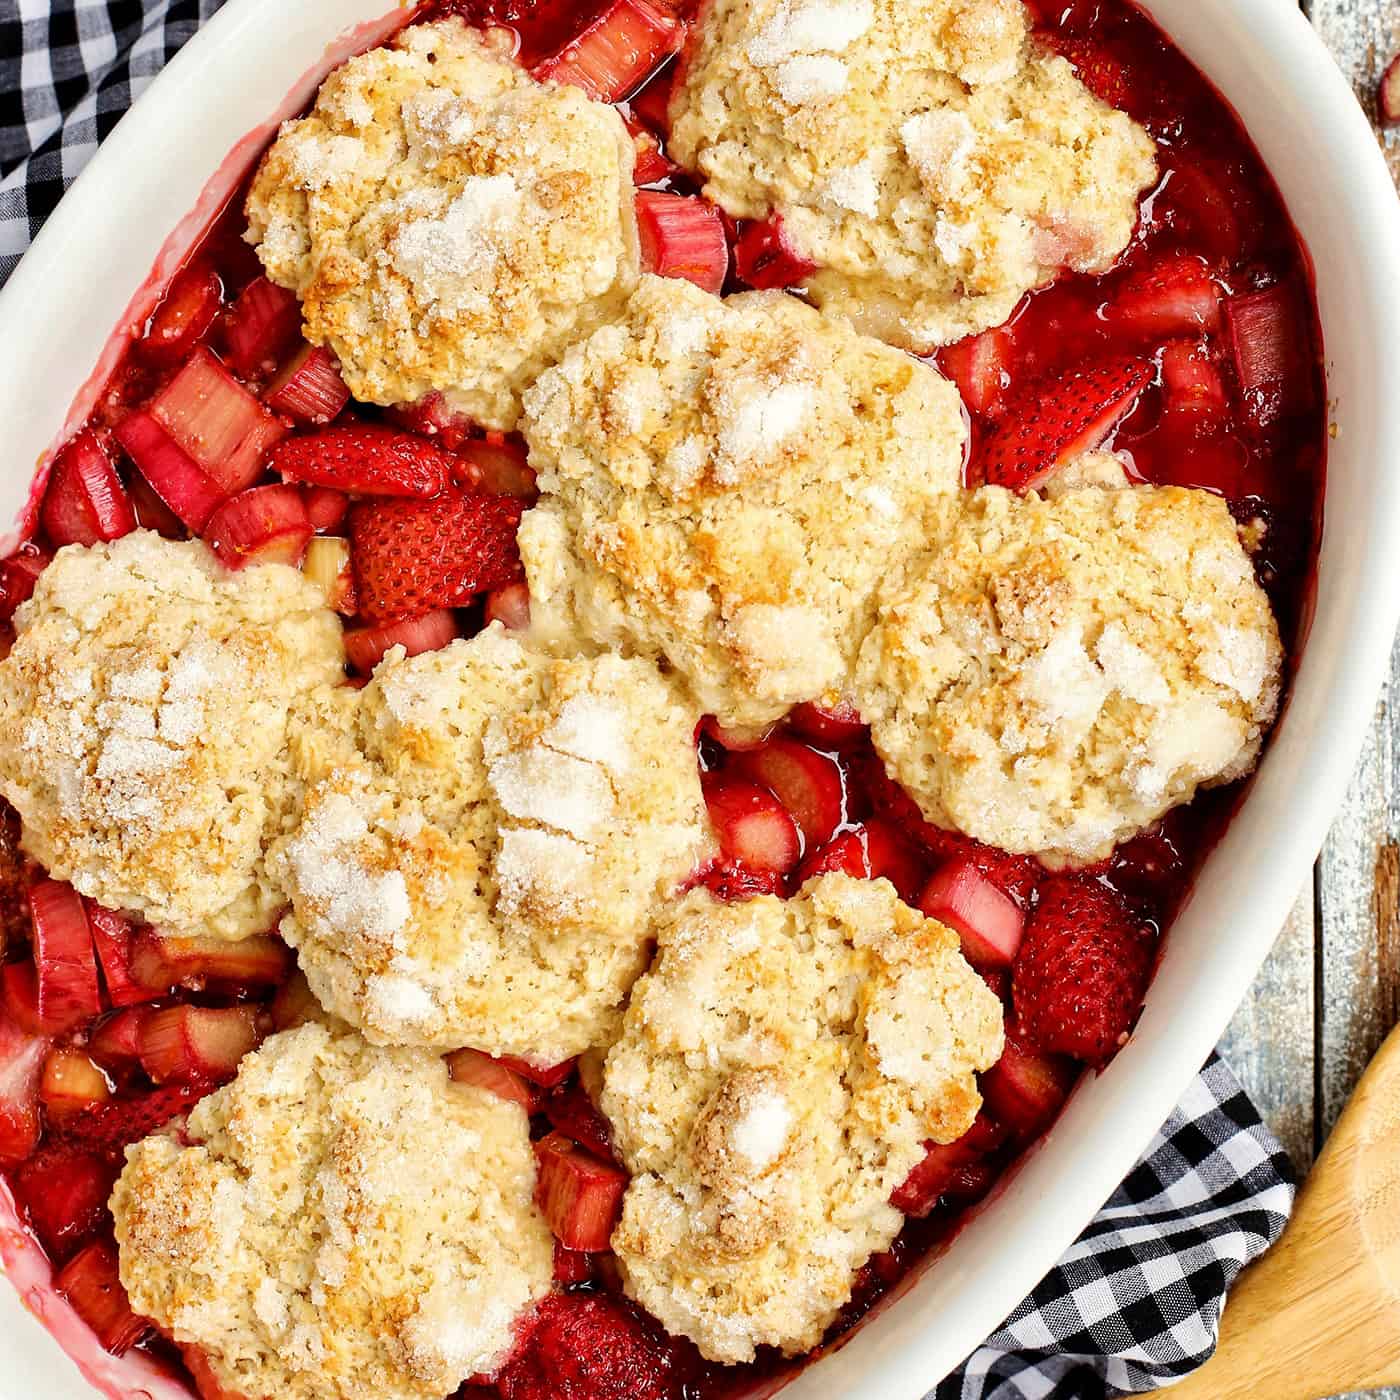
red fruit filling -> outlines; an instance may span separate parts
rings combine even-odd
[[[476,1086],[517,1104],[529,1115],[538,1107],[539,1095],[537,1090],[522,1076],[500,1061],[476,1050],[465,1048],[452,1053],[447,1058],[449,1074],[453,1081]]]

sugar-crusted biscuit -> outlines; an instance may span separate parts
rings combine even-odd
[[[631,983],[644,967],[652,910],[710,851],[712,839],[699,783],[693,736],[697,716],[649,662],[612,656],[558,661],[528,649],[497,624],[470,640],[409,659],[392,651],[363,692],[325,692],[308,703],[293,723],[292,754],[307,796],[269,860],[292,904],[281,928],[319,1000],[376,1042],[475,1048],[553,1065],[606,1040]]]
[[[281,901],[265,875],[264,855],[289,794],[285,735],[288,708],[297,696],[343,677],[341,627],[319,590],[294,569],[278,564],[228,572],[200,541],[175,543],[143,530],[109,544],[62,549],[40,577],[33,596],[16,614],[17,641],[0,668],[0,792],[22,815],[24,848],[54,876],[108,907],[132,911],[173,931],[235,939],[269,928]]]
[[[923,352],[1006,320],[1020,297],[1067,266],[1082,272],[1103,272],[1128,243],[1137,221],[1137,197],[1155,178],[1153,142],[1137,124],[1090,93],[1066,62],[1030,39],[1021,0],[715,0],[705,10],[672,97],[669,152],[704,176],[706,192],[736,218],[780,214],[786,239],[819,269],[805,284],[816,303],[848,315],[862,331]]]
[[[872,613],[872,594],[885,569],[922,541],[926,508],[959,488],[966,431],[956,389],[934,371],[781,293],[749,293],[721,302],[684,281],[645,277],[622,318],[575,346],[526,393],[522,425],[543,496],[519,528],[536,633],[548,641],[618,647],[664,659],[687,683],[701,708],[730,724],[757,725],[775,719],[795,703],[843,687]]]
[[[973,1072],[990,1067],[1002,1053],[1002,1013],[996,998],[962,958],[956,934],[903,905],[889,884],[829,875],[810,882],[790,901],[766,897],[726,905],[697,890],[659,920],[657,960],[634,989],[620,1037],[607,1056],[600,1102],[632,1178],[613,1242],[628,1293],[672,1331],[690,1337],[712,1360],[746,1362],[762,1344],[797,1353],[815,1346],[848,1297],[859,1266],[894,1239],[903,1219],[889,1198],[923,1155],[925,1140],[953,1141],[970,1126],[980,1102]]]
[[[443,1061],[425,1051],[375,1049],[355,1035],[309,1024],[274,1037],[243,1060],[236,1080],[195,1106],[182,1135],[155,1135],[131,1147],[111,1201],[123,1280],[133,1307],[181,1342],[201,1348],[219,1384],[233,1394],[294,1400],[438,1400],[470,1376],[499,1366],[515,1343],[514,1323],[551,1288],[553,1241],[533,1202],[535,1170],[527,1117],[521,1108],[474,1086],[450,1084]]]
[[[1206,786],[1234,780],[1251,770],[1279,704],[1282,652],[1277,626],[1225,502],[1206,492],[1177,488],[1085,489],[1050,500],[987,488],[972,495],[924,554],[887,582],[878,623],[862,649],[855,694],[878,751],[928,819],[1010,852],[1037,854],[1049,864],[1087,865]]]
[[[334,348],[350,391],[361,401],[390,404],[445,390],[451,403],[487,427],[506,430],[515,422],[520,391],[571,341],[612,312],[636,281],[639,259],[633,204],[631,140],[617,112],[574,87],[538,84],[513,61],[506,31],[477,32],[456,18],[405,28],[390,44],[349,60],[327,78],[308,117],[286,125],[263,159],[248,198],[249,234],[270,277],[301,297],[307,338]]]

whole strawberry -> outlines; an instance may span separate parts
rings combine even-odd
[[[457,460],[439,447],[414,434],[378,424],[344,422],[313,433],[281,439],[271,454],[269,465],[287,481],[332,487],[351,495],[430,498],[447,489]]]
[[[1012,973],[1013,1004],[1024,1036],[1037,1051],[1068,1055],[1095,1066],[1105,1065],[1128,1038],[1141,1004],[1153,959],[1155,936],[1152,926],[1134,917],[1120,897],[1110,888],[1086,874],[1063,874],[1050,877],[1041,887],[1037,906],[1030,918]]]
[[[430,500],[387,500],[358,502],[349,513],[349,530],[357,596],[362,614],[373,622],[416,616],[437,609],[464,606],[478,593],[523,580],[523,573],[515,534],[524,508],[521,499],[484,493],[452,493]]]
[[[670,1345],[628,1304],[600,1295],[555,1295],[545,1299],[537,1311],[530,1334],[498,1376],[496,1384],[503,1400],[681,1400],[685,1378],[686,1360],[684,1344]]]

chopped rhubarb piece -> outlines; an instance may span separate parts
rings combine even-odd
[[[135,1098],[117,1097],[72,1115],[58,1128],[58,1136],[63,1143],[82,1150],[120,1157],[125,1147],[163,1128],[212,1091],[215,1083],[207,1079],[192,1083],[171,1084]]]
[[[142,1024],[140,1064],[157,1085],[173,1081],[188,1083],[223,1080],[233,1075],[244,1055],[253,1049],[259,1039],[252,1007],[206,1008],[182,1005],[156,1011]]]
[[[670,68],[654,77],[642,90],[629,99],[629,107],[635,117],[653,131],[663,136],[669,132],[669,103],[674,88],[677,70]]]
[[[103,1072],[87,1054],[73,1047],[55,1047],[46,1057],[40,1083],[40,1097],[51,1120],[59,1123],[76,1112],[104,1102],[111,1096],[111,1085]]]
[[[346,422],[282,441],[272,453],[270,466],[287,481],[330,486],[354,495],[425,498],[438,496],[446,489],[456,464],[452,454],[410,433],[378,424]]]
[[[55,546],[74,544],[89,545],[118,538],[136,529],[136,518],[126,491],[106,450],[90,429],[83,429],[62,448],[53,462],[40,512],[41,524]]]
[[[476,439],[462,444],[459,453],[459,464],[454,473],[454,478],[459,486],[533,501],[537,495],[536,474],[529,466],[523,446],[507,441],[498,442],[487,439]]]
[[[336,530],[344,523],[349,507],[349,498],[343,491],[327,486],[311,486],[303,492],[307,516],[317,534],[325,534]]]
[[[528,629],[530,622],[530,597],[528,587],[525,583],[517,583],[493,590],[486,595],[484,613],[486,623],[498,621],[509,630],[522,631]]]
[[[984,1180],[982,1175],[973,1171],[987,1156],[1000,1148],[1007,1136],[1005,1129],[984,1113],[980,1113],[970,1129],[960,1138],[949,1144],[925,1143],[926,1155],[891,1197],[891,1203],[908,1217],[926,1218],[945,1196],[961,1197],[981,1193],[977,1189]]]
[[[1108,308],[1108,322],[1116,328],[1146,340],[1159,340],[1164,337],[1212,332],[1219,328],[1221,293],[1202,260],[1193,256],[1174,256],[1154,264],[1128,278]]]
[[[286,432],[285,426],[202,345],[150,404],[151,416],[227,496],[250,486],[263,469],[269,450]],[[163,499],[181,514],[177,507],[161,492]],[[159,493],[161,484],[151,481]]]
[[[138,472],[131,474],[126,484],[138,525],[142,529],[151,530],[169,539],[180,540],[185,538],[187,531],[181,520],[165,503],[142,474]],[[171,450],[178,451],[171,442]]]
[[[38,980],[38,1012],[43,1023],[69,1029],[95,1017],[101,1009],[97,969],[93,941],[82,899],[70,885],[47,879],[31,889],[30,902],[34,933],[34,951]]]
[[[1284,284],[1258,292],[1230,297],[1225,308],[1229,343],[1249,425],[1259,431],[1266,430],[1286,414],[1308,406],[1309,388],[1304,355],[1308,339],[1293,290]]]
[[[345,539],[333,536],[317,536],[310,540],[301,566],[306,577],[322,588],[327,606],[347,616],[355,612],[353,576],[349,544]]]
[[[771,791],[798,825],[807,849],[820,846],[830,839],[845,815],[845,789],[841,765],[829,756],[793,739],[775,738],[765,745],[738,758],[733,766],[733,773]]]
[[[1388,62],[1378,85],[1377,98],[1377,113],[1381,125],[1388,127],[1400,125],[1400,55]]]
[[[919,907],[926,916],[939,920],[959,934],[964,955],[974,968],[1009,967],[1014,961],[1022,940],[1025,923],[1024,911],[999,886],[986,877],[971,859],[944,864],[932,877],[923,891]]]
[[[400,426],[420,435],[436,439],[437,444],[455,453],[475,432],[475,424],[468,415],[452,407],[440,391],[434,391],[411,403],[394,405],[389,410],[389,416]]]
[[[344,637],[346,657],[352,667],[362,675],[369,676],[391,648],[401,645],[409,656],[443,648],[457,637],[457,625],[453,614],[447,610],[436,610],[420,616],[378,626],[370,626],[349,631]]]
[[[125,1068],[139,1060],[142,1028],[154,1009],[148,1006],[129,1006],[106,1017],[96,1023],[89,1037],[88,1049],[99,1063],[110,1068]]]
[[[224,344],[227,363],[242,378],[261,378],[271,374],[301,336],[301,313],[299,301],[294,293],[273,283],[265,277],[258,277],[245,287],[227,313],[224,329]]]
[[[624,98],[641,86],[681,44],[684,29],[675,15],[644,0],[615,0],[572,41],[533,69],[536,79],[551,80],[580,87],[594,99],[610,103]]]
[[[788,718],[791,727],[804,738],[827,747],[837,748],[860,739],[866,733],[866,728],[853,702],[845,697],[829,702],[805,702],[793,708]]]
[[[31,961],[7,963],[0,972],[0,997],[8,1014],[23,1031],[30,1035],[43,1036],[56,1034],[66,1028],[62,1025],[49,1025],[40,1017],[38,1007],[38,982],[36,969]]]
[[[734,249],[735,269],[738,276],[746,285],[759,289],[783,288],[799,284],[817,270],[817,264],[800,254],[785,233],[781,216],[775,213],[765,220],[750,223],[743,227]]]
[[[103,1347],[113,1355],[121,1356],[139,1341],[149,1330],[150,1324],[133,1312],[119,1278],[117,1253],[109,1243],[99,1241],[88,1245],[61,1270],[55,1280],[55,1287],[96,1335]]]
[[[755,873],[784,874],[796,865],[800,854],[800,839],[797,826],[792,816],[771,792],[754,784],[720,779],[705,783],[705,794],[711,821],[715,827],[723,854]]]
[[[572,1287],[589,1281],[593,1276],[592,1258],[590,1254],[568,1249],[556,1240],[554,1244],[554,1253],[553,1276],[555,1282],[566,1288]]]
[[[470,1048],[465,1048],[447,1055],[448,1074],[455,1082],[474,1085],[509,1101],[519,1104],[527,1115],[533,1114],[538,1106],[539,1094],[521,1075],[495,1058]]]
[[[84,904],[97,957],[107,1003],[115,1008],[150,1000],[150,993],[136,981],[131,972],[132,926],[124,916],[101,906],[85,898]]]
[[[181,1358],[193,1381],[200,1400],[251,1400],[245,1394],[227,1389],[219,1382],[211,1364],[201,1349],[191,1345],[182,1345],[180,1349]]]
[[[291,954],[283,942],[270,935],[258,935],[234,942],[213,938],[164,936],[151,929],[142,929],[137,935],[132,949],[131,970],[136,983],[152,992],[163,993],[177,986],[196,991],[210,990],[233,994],[280,985],[291,971]]]
[[[300,491],[289,485],[272,484],[248,489],[232,497],[216,510],[202,533],[217,557],[230,569],[240,569],[251,565],[277,563],[299,565],[314,531]]]
[[[40,1137],[39,1085],[50,1044],[46,1037],[28,1034],[6,1013],[0,1013],[0,1163],[11,1164],[22,1160],[32,1152]]]
[[[702,198],[642,189],[634,196],[643,268],[657,275],[688,280],[707,291],[717,295],[722,289],[728,269],[728,248],[723,222],[717,209]]]
[[[324,347],[305,345],[295,353],[263,392],[264,402],[276,412],[307,424],[327,424],[343,410],[351,396],[340,374],[339,363],[334,354]]]
[[[1139,358],[1124,358],[1080,367],[1065,375],[1056,375],[1031,387],[1024,402],[1012,410],[985,446],[982,465],[987,483],[1022,492],[1039,488],[1061,465],[1102,445],[1131,410],[1154,375],[1153,365]]]
[[[1189,422],[1201,428],[1225,426],[1228,406],[1227,394],[1219,372],[1206,349],[1196,342],[1174,341],[1166,346],[1162,353],[1162,379],[1167,411],[1177,422]]]
[[[1009,327],[997,327],[959,342],[940,351],[937,357],[939,369],[956,384],[969,411],[984,417],[994,415],[1003,407],[1009,384],[1013,337]]]
[[[51,557],[32,543],[25,542],[16,553],[0,562],[0,622],[9,622],[20,605],[31,597],[39,576]]]
[[[190,530],[198,532],[206,526],[210,517],[225,498],[226,493],[174,440],[149,413],[138,411],[127,416],[114,428],[115,436],[158,498]]]
[[[611,1126],[595,1105],[581,1081],[576,1079],[556,1086],[545,1095],[541,1106],[552,1127],[558,1132],[578,1143],[605,1161],[616,1162]]]
[[[277,1031],[288,1030],[317,1019],[320,1015],[321,1009],[303,973],[297,968],[278,989],[269,1007],[269,1011],[273,1028]]]
[[[577,1065],[577,1059],[571,1059],[555,1064],[543,1066],[522,1058],[510,1056],[497,1056],[498,1061],[533,1084],[546,1089],[555,1087],[570,1075]]]
[[[427,501],[405,500],[362,501],[351,509],[349,525],[358,601],[367,620],[381,622],[468,604],[479,593],[522,580],[523,573],[515,536],[524,505],[516,498],[478,493],[461,493]]]
[[[832,841],[807,857],[799,869],[797,879],[799,885],[821,874],[838,872],[865,879],[887,878],[903,899],[912,903],[923,882],[926,867],[903,836],[891,826],[877,819],[872,819],[835,837]]]
[[[652,132],[644,128],[634,119],[627,119],[627,126],[633,137],[634,156],[633,181],[635,185],[646,186],[665,180],[675,168],[663,152],[658,137]]]
[[[981,1076],[981,1085],[986,1105],[997,1121],[1022,1142],[1035,1137],[1049,1125],[1065,1102],[1078,1074],[1073,1062],[1061,1056],[1039,1054],[1029,1047],[1013,1019],[1006,1024],[1004,1053],[998,1063]]]
[[[701,723],[702,730],[729,753],[742,754],[760,749],[769,742],[776,728],[776,723],[752,728],[722,725],[714,716],[706,716]]]
[[[106,1218],[107,1204],[120,1166],[110,1159],[60,1148],[42,1150],[15,1171],[12,1182],[18,1204],[24,1208],[32,1228],[52,1263],[60,1265],[101,1230]]]
[[[184,269],[174,278],[152,315],[137,349],[141,358],[149,364],[162,368],[178,364],[190,354],[212,324],[221,307],[223,285],[213,266],[199,260]]]
[[[622,1197],[628,1183],[628,1173],[591,1155],[561,1133],[553,1132],[535,1145],[537,1168],[536,1200],[555,1238],[568,1248],[584,1252],[606,1251],[621,1208]]]

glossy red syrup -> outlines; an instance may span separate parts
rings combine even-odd
[[[1296,658],[1321,513],[1325,450],[1325,393],[1308,261],[1273,183],[1228,105],[1127,0],[1033,0],[1043,39],[1072,60],[1089,86],[1142,123],[1160,145],[1161,181],[1146,198],[1137,235],[1118,265],[1104,277],[1069,275],[1025,300],[997,340],[993,369],[968,393],[974,438],[967,474],[976,485],[988,436],[1080,366],[1117,355],[1143,356],[1152,364],[1153,382],[1113,439],[1145,481],[1204,488],[1223,495],[1257,540],[1256,565]],[[695,876],[723,899],[792,891],[803,877],[856,846],[879,859],[904,896],[915,902],[929,877],[948,861],[974,855],[1022,908],[1033,908],[1043,871],[925,826],[911,802],[887,780],[859,722],[824,729],[796,717],[763,743],[804,747],[831,784],[830,811],[796,835],[796,860],[776,872],[725,859]],[[1207,794],[1124,847],[1097,871],[1152,928],[1163,933],[1240,796],[1238,787]],[[592,1400],[718,1400],[772,1387],[800,1364],[767,1354],[749,1368],[712,1367],[626,1306],[613,1322],[639,1351],[634,1379],[587,1392]],[[1027,1143],[995,1133],[987,1149],[955,1179],[925,1219],[911,1219],[894,1247],[863,1269],[852,1300],[827,1340],[832,1346],[903,1279],[933,1258]],[[1187,260],[1224,299],[1257,297],[1288,329],[1287,339],[1239,351],[1228,317],[1208,333],[1173,327],[1158,336],[1124,323],[1121,307],[1146,277],[1169,261]],[[602,0],[444,0],[419,14],[449,13],[516,28],[525,64],[550,56],[605,10]],[[232,351],[231,307],[261,272],[242,237],[241,199],[234,199],[191,254],[186,270],[217,279],[220,306],[197,341],[223,357]],[[88,427],[108,446],[128,488],[138,476],[115,442],[113,429],[160,390],[180,366],[165,361],[148,333],[134,338],[98,402]],[[222,986],[193,978],[150,1003],[156,1007],[256,1005],[260,1033],[285,1023],[286,1003],[273,986]],[[4,958],[18,968],[31,962],[26,891],[40,875],[16,856],[12,830],[0,844],[0,903],[9,936]],[[755,779],[755,747],[701,727],[696,747],[708,790]],[[565,1294],[617,1298],[620,1288],[610,1255],[566,1255],[556,1269]],[[534,1135],[556,1130],[592,1143],[598,1127],[582,1120],[573,1077],[541,1098]],[[40,531],[13,560],[0,563],[0,618],[8,619],[52,545]],[[102,1061],[115,1099],[137,1100],[155,1087],[137,1063]],[[470,1383],[461,1394],[497,1400],[538,1400],[526,1366],[494,1385]],[[55,1266],[111,1232],[102,1212],[53,1244]],[[133,493],[139,523],[175,536],[186,531],[139,483]],[[56,1036],[56,1045],[94,1051],[116,1012]],[[151,1333],[140,1343],[150,1363],[185,1376],[176,1349]],[[5,1183],[22,1199],[33,1192],[34,1162],[6,1167]],[[463,430],[439,426],[434,441],[454,451],[484,446]],[[1182,374],[1210,387],[1200,411],[1183,411]],[[968,346],[935,357],[962,386]],[[632,104],[653,120],[664,72]],[[460,632],[479,628],[484,610],[477,605],[456,614]],[[38,1158],[65,1139],[55,1122],[47,1120]],[[267,387],[271,367],[240,376],[255,393]],[[680,174],[659,183],[682,194],[697,190]],[[380,410],[350,405],[360,419],[384,418]],[[526,489],[508,473],[493,489]],[[1009,1002],[1005,977],[988,979]]]

